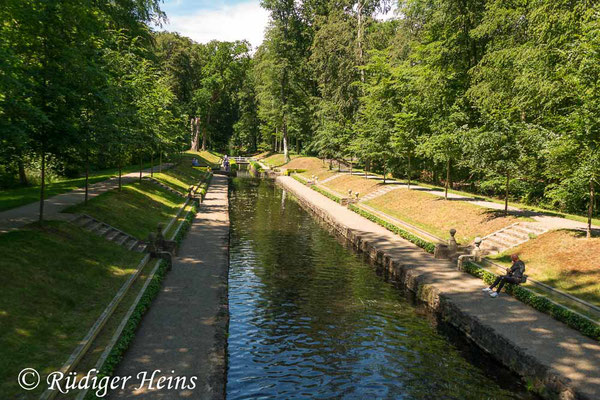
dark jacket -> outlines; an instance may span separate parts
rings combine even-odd
[[[522,279],[523,276],[525,271],[525,265],[522,260],[518,260],[512,265],[508,274],[511,276],[516,277],[514,278]]]

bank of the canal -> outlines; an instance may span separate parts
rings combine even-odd
[[[300,204],[330,226],[339,234],[346,238],[354,247],[366,253],[383,267],[385,274],[415,293],[420,300],[426,303],[442,318],[462,332],[478,346],[493,356],[496,360],[518,374],[530,386],[547,398],[576,399],[600,399],[600,345],[552,318],[533,309],[506,295],[493,299],[481,292],[482,285],[481,281],[457,270],[452,263],[434,259],[431,255],[383,228],[323,196],[289,177],[279,176],[276,181],[284,188],[294,194]]]
[[[277,399],[318,398],[462,399],[530,399],[535,397],[519,384],[519,378],[475,348],[470,358],[465,352],[467,341],[452,339],[434,323],[426,307],[418,308],[404,297],[405,293],[379,276],[365,257],[355,252],[338,237],[332,234],[286,192],[267,179],[233,179],[230,192],[230,241],[228,362],[227,399],[268,398]]]
[[[228,245],[229,241],[228,178],[222,175],[214,175],[209,189],[173,262],[172,269],[165,277],[160,292],[141,322],[136,335],[114,375],[133,378],[127,388],[111,392],[109,399],[224,399],[226,362],[227,326],[227,278],[229,259]],[[156,383],[161,378],[187,377],[188,386],[182,390],[182,383],[178,387],[158,389]],[[138,374],[145,371],[150,375],[157,370],[152,389],[147,384],[139,391],[140,381]],[[190,390],[189,385],[191,376],[197,378],[195,387]]]

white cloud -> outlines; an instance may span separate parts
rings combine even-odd
[[[233,5],[225,5],[216,9],[195,11],[188,15],[168,15],[169,22],[162,27],[163,30],[178,32],[200,43],[206,43],[212,40],[228,41],[247,40],[255,47],[262,43],[269,16],[269,12],[260,7],[259,1],[250,1]]]

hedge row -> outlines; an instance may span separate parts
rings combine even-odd
[[[579,315],[568,309],[551,301],[547,298],[537,294],[518,285],[506,284],[506,292],[512,295],[522,302],[531,306],[537,310],[550,315],[557,320],[566,324],[570,327],[595,340],[600,340],[600,327]],[[463,267],[465,271],[484,280],[487,284],[491,284],[496,278],[496,275],[485,270],[473,263],[466,263]]]
[[[287,176],[290,176],[295,173],[302,173],[308,171],[305,169],[286,169],[284,174]]]
[[[160,262],[159,267],[145,291],[128,321],[119,339],[111,351],[104,363],[98,377],[108,376],[112,375],[117,366],[122,359],[124,354],[134,337],[137,327],[143,316],[149,308],[153,300],[159,292],[162,281],[168,269],[168,263],[164,260]],[[85,398],[95,398],[95,395],[90,391]]]
[[[370,220],[397,234],[403,238],[409,241],[423,249],[429,253],[433,254],[435,249],[435,244],[424,240],[400,228],[399,227],[380,218],[375,215],[352,204],[348,206],[349,209]]]

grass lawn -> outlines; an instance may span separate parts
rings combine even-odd
[[[134,271],[142,256],[67,223],[55,222],[46,222],[43,227],[34,226],[0,235],[0,275],[0,346],[2,353],[0,360],[0,385],[3,398],[20,398],[25,392],[17,385],[17,374],[25,367],[35,368],[43,375],[59,369],[111,300],[123,283]],[[42,386],[32,393],[34,398],[40,397]]]
[[[108,191],[90,200],[87,205],[81,204],[67,208],[64,212],[71,213],[82,213],[87,214],[113,226],[139,239],[146,239],[149,233],[155,232],[158,223],[166,223],[176,214],[184,199],[148,181],[142,181],[123,186],[122,192],[116,190]]]
[[[154,178],[161,181],[165,184],[169,186],[183,194],[187,193],[189,186],[197,184],[206,173],[206,169],[203,167],[192,167],[191,162],[192,158],[196,155],[186,153],[181,161],[175,166],[160,173],[154,173]]]
[[[501,264],[510,265],[510,253],[517,253],[526,265],[526,274],[532,278],[580,298],[596,305],[600,305],[600,237],[597,236],[587,240],[584,232],[569,230],[558,230],[545,233],[505,253],[489,257]]]
[[[4,190],[0,190],[0,212],[39,201],[40,191],[40,186],[30,186]],[[46,192],[45,197],[47,198],[74,190],[85,186],[85,176],[79,178],[59,180],[52,182],[46,183]],[[89,179],[89,184],[97,183],[118,175],[118,167],[106,170],[91,172]],[[139,171],[139,165],[134,165],[123,168],[123,174]],[[143,168],[150,168],[150,163],[143,164]]]
[[[477,235],[482,237],[518,221],[517,217],[511,216],[505,217],[502,212],[481,207],[462,201],[443,200],[443,198],[416,190],[396,189],[365,203],[392,216],[419,227],[443,239],[449,237],[449,231],[452,227],[457,230],[456,238],[459,243],[465,244],[470,243]],[[342,178],[337,178],[331,182],[334,182]]]
[[[281,154],[277,153],[265,158],[260,161],[272,168],[281,166],[285,164],[285,159],[284,154]],[[292,160],[296,158],[300,157],[300,155],[290,153],[289,155]]]
[[[214,168],[218,168],[221,164],[221,162],[223,155],[213,151],[186,151],[185,155],[198,158],[200,163],[200,164]]]
[[[363,177],[355,175],[345,175],[336,178],[324,184],[324,186],[328,187],[342,194],[346,195],[350,189],[354,193],[358,192],[360,198],[384,186],[381,180],[367,179]]]
[[[321,181],[335,174],[337,172],[334,170],[329,170],[327,162],[324,164],[321,160],[315,157],[298,157],[283,166],[287,169],[305,169],[306,171],[299,174],[307,178],[311,178],[313,174],[318,177]]]

